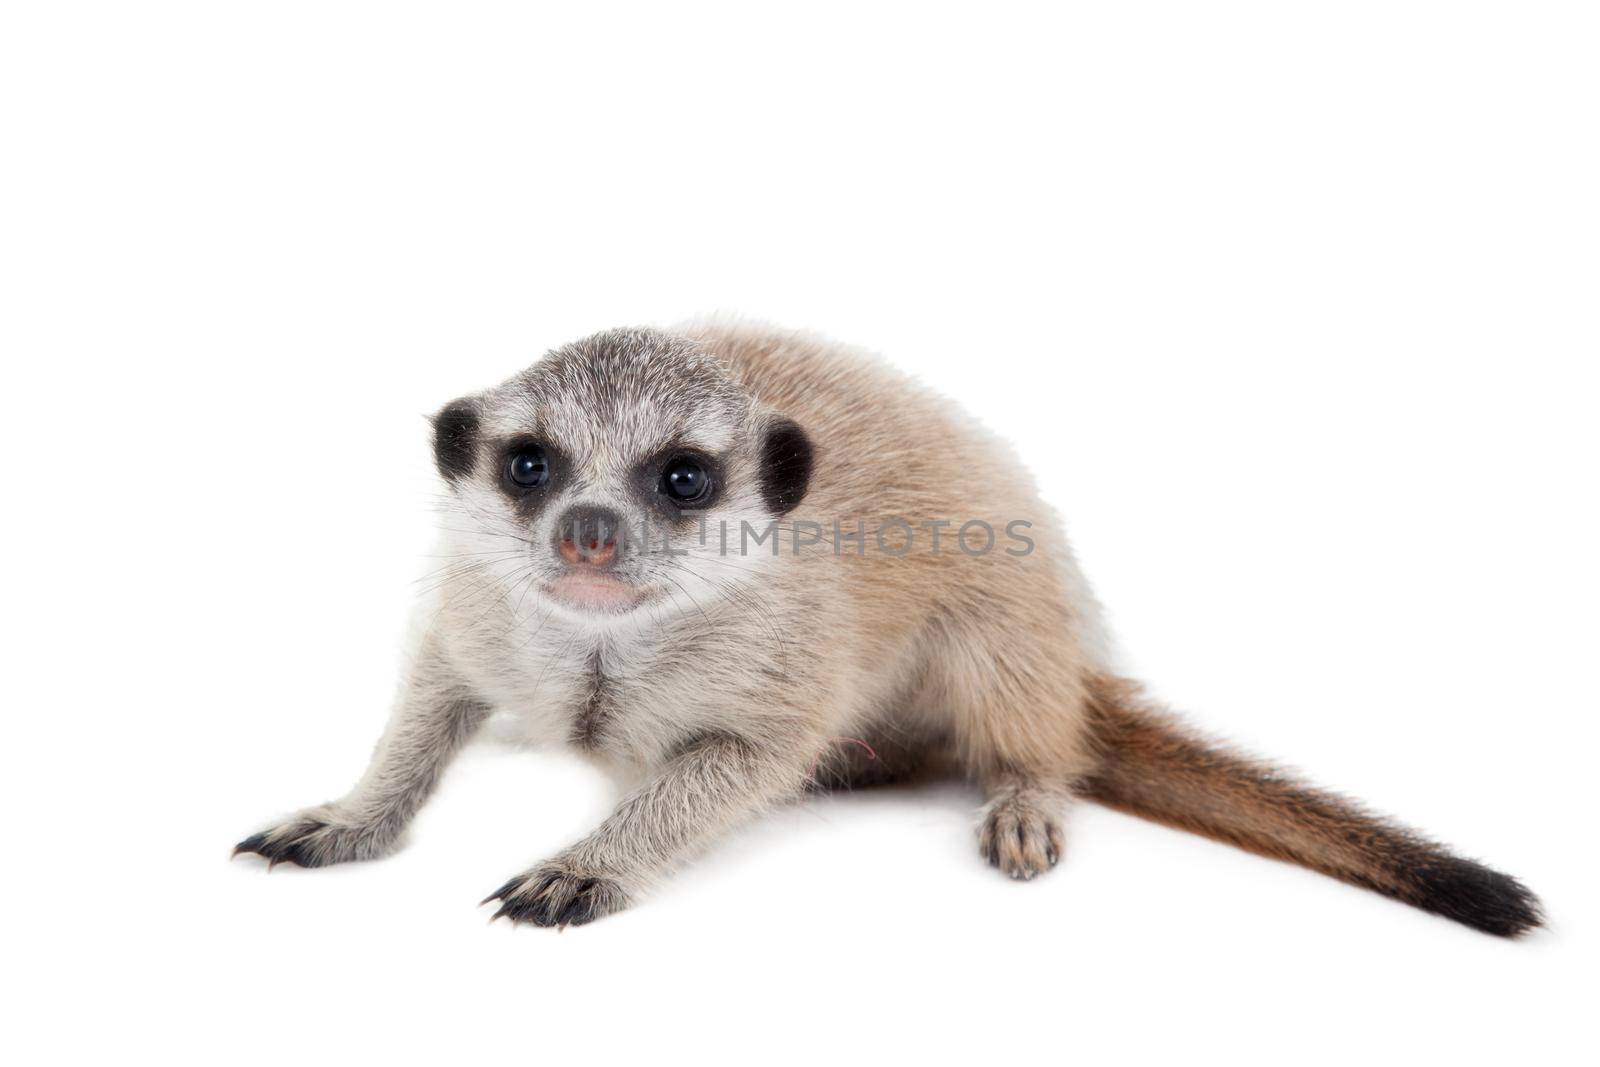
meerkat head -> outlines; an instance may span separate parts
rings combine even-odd
[[[436,464],[450,491],[452,541],[480,572],[515,597],[547,602],[560,611],[603,623],[649,604],[689,610],[728,593],[774,553],[729,551],[722,530],[769,529],[805,497],[812,470],[812,445],[799,425],[759,406],[738,384],[723,363],[688,338],[645,329],[608,331],[560,348],[495,389],[447,404],[434,418]]]

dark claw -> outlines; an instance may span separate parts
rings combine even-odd
[[[503,899],[524,880],[524,876],[520,875],[509,880],[479,903],[480,907],[496,900]],[[499,917],[498,912],[495,918]]]
[[[511,880],[484,901],[502,900],[490,922],[505,916],[514,923],[524,922],[543,927],[566,927],[586,924],[616,909],[622,901],[620,892],[614,884],[598,878],[584,878],[562,871],[547,871],[529,883],[527,875],[521,875]]]
[[[262,854],[262,849],[266,841],[266,833],[262,832],[250,836],[237,844],[233,849],[230,858],[235,857],[242,853],[249,853]]]
[[[329,861],[309,848],[303,836],[321,827],[312,826],[294,833],[273,838],[271,831],[258,833],[247,838],[234,847],[232,857],[242,853],[258,855],[268,860],[268,871],[280,863],[286,863],[305,868],[312,868],[322,866]]]
[[[286,863],[305,868],[311,868],[321,865],[314,855],[309,851],[302,842],[292,841],[283,845],[278,855],[273,858],[275,863]]]
[[[597,884],[596,880],[591,879],[583,882],[571,899],[554,919],[554,924],[560,927],[571,925],[581,925],[593,919],[594,904],[591,895]]]

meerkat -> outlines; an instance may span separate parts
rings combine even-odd
[[[365,774],[345,797],[304,811],[239,843],[233,851],[311,868],[391,853],[453,756],[493,715],[511,719],[526,736],[566,745],[637,782],[593,833],[506,881],[483,901],[511,921],[558,927],[582,925],[623,908],[674,866],[732,826],[809,790],[870,785],[941,766],[971,777],[985,794],[976,833],[980,855],[1007,876],[1030,880],[1064,856],[1063,816],[1075,796],[1313,869],[1495,935],[1513,937],[1541,924],[1540,902],[1520,882],[1192,732],[1112,670],[1098,607],[1058,522],[1009,448],[951,404],[873,356],[802,334],[704,322],[676,329],[607,331],[558,349],[496,388],[449,403],[433,419],[435,461],[445,489],[440,538],[448,564],[428,605],[400,697]]]

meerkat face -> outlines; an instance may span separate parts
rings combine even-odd
[[[736,384],[724,365],[688,339],[647,329],[605,332],[558,350],[496,389],[448,404],[434,419],[436,463],[450,490],[449,539],[462,563],[495,584],[509,603],[534,602],[602,625],[642,608],[696,610],[710,599],[736,594],[743,579],[776,561],[776,522],[804,497],[813,466],[810,441],[795,423],[763,410]],[[771,536],[750,553],[740,536],[746,526]]]

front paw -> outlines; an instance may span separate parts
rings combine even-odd
[[[288,863],[307,868],[319,867],[341,862],[379,858],[391,850],[392,836],[366,825],[360,825],[343,818],[330,805],[305,810],[279,825],[246,838],[234,847],[233,854],[248,853],[260,855],[269,861],[269,869],[279,863]]]
[[[480,903],[485,904],[498,900],[502,904],[490,921],[505,916],[515,922],[528,922],[541,927],[582,925],[627,907],[626,895],[619,884],[607,878],[583,873],[553,862],[547,863],[514,877]]]

